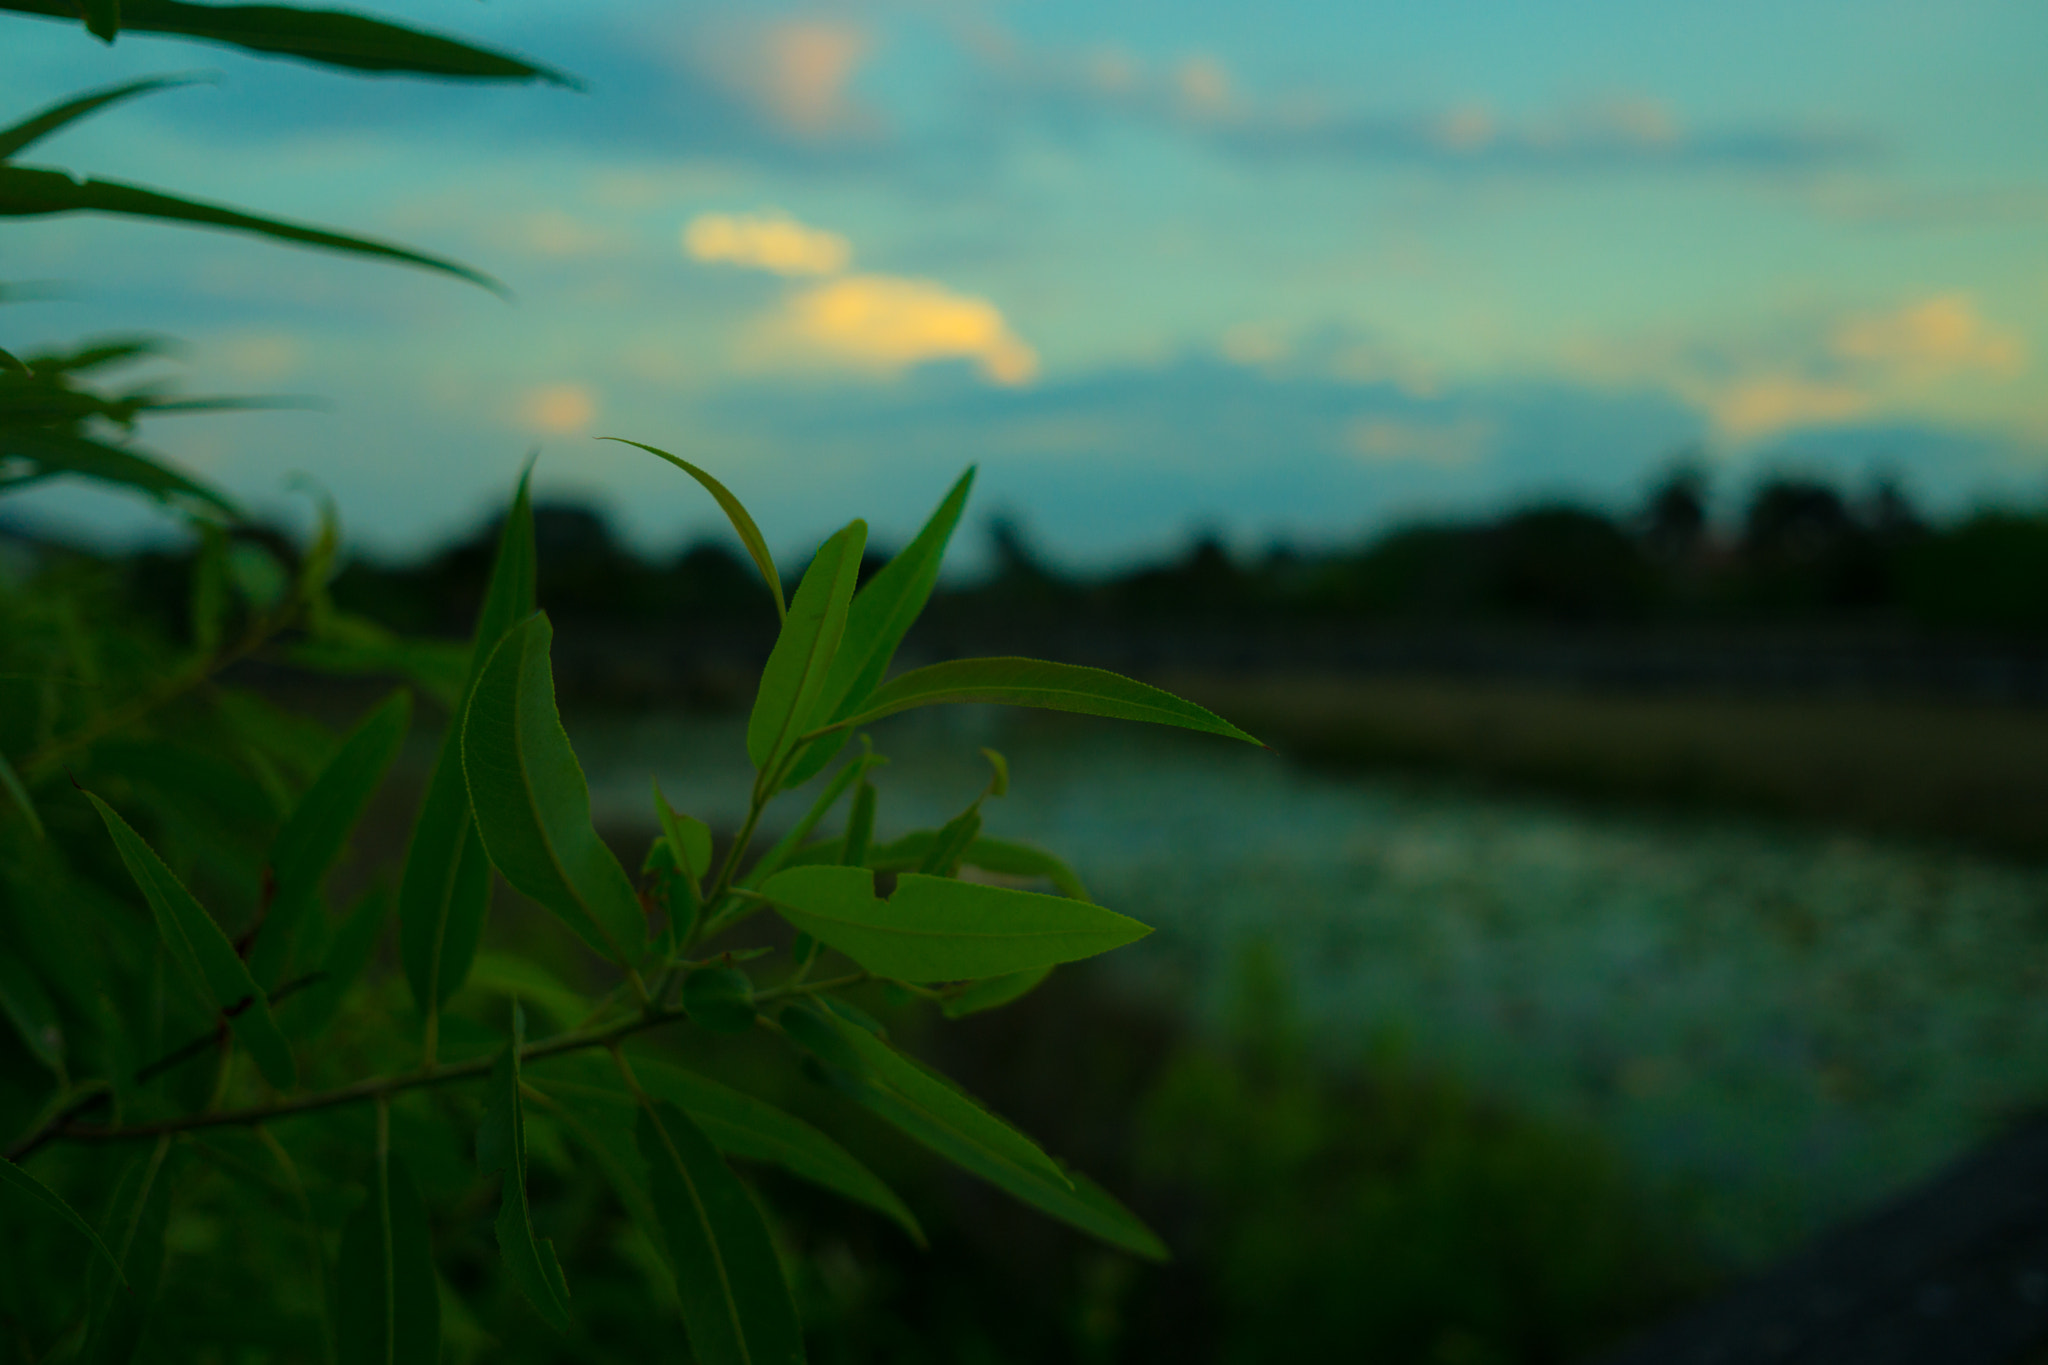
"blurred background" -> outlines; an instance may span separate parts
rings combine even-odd
[[[2048,1086],[2048,396],[2046,10],[1994,3],[1346,6],[849,0],[809,7],[422,0],[403,17],[570,71],[586,88],[465,88],[360,78],[127,34],[104,50],[67,25],[9,24],[9,108],[165,71],[219,74],[63,131],[49,160],[407,243],[491,271],[512,301],[438,276],[151,225],[59,217],[9,225],[10,333],[78,345],[115,331],[176,339],[138,378],[177,391],[295,399],[281,410],[165,417],[149,444],[302,538],[319,488],[336,500],[349,545],[335,604],[403,633],[461,638],[483,590],[495,513],[534,448],[541,601],[557,621],[560,688],[602,819],[638,863],[649,769],[675,803],[728,833],[745,810],[744,710],[774,619],[715,506],[674,470],[601,434],[652,442],[711,469],[750,505],[790,577],[827,532],[863,514],[882,550],[903,543],[965,464],[980,470],[947,577],[905,660],[1013,652],[1108,666],[1183,691],[1263,737],[1276,752],[965,709],[890,725],[882,832],[939,821],[980,788],[976,744],[1009,752],[1017,780],[989,827],[1060,850],[1101,900],[1162,932],[992,1018],[930,1031],[926,1052],[1156,1222],[1180,1259],[1146,1269],[894,1158],[949,1241],[927,1258],[880,1224],[772,1188],[811,1272],[806,1311],[849,1361],[1332,1357],[1473,1363],[1585,1359],[1773,1272],[1866,1286],[1801,1247],[1889,1207],[1915,1283],[1984,1282],[2010,1332],[1972,1359],[2007,1359],[2048,1332],[2041,1217],[1937,1237],[1915,1193],[1991,1141],[2025,1141]],[[194,560],[182,525],[135,498],[57,481],[0,506],[0,571],[95,562],[147,618],[181,630]],[[341,717],[376,694],[255,665],[245,681]],[[417,786],[392,797],[392,857]]]

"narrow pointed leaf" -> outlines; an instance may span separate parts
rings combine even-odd
[[[93,1318],[87,1339],[77,1359],[95,1365],[127,1365],[135,1356],[161,1283],[171,1182],[164,1169],[169,1152],[166,1140],[132,1163],[116,1186],[102,1230],[106,1242],[121,1262],[126,1289],[104,1274],[96,1261],[87,1287]]]
[[[574,88],[574,78],[506,54],[421,30],[349,12],[270,5],[195,4],[180,0],[120,0],[120,27],[125,30],[188,38],[268,55],[357,70],[480,80],[543,81]],[[80,16],[75,0],[0,0],[0,11],[77,20]]]
[[[157,90],[192,84],[209,78],[193,76],[152,78],[135,81],[93,92],[56,104],[0,131],[0,161],[6,160],[38,141],[77,120],[87,116],[110,104]]]
[[[4,754],[0,754],[0,787],[28,824],[35,837],[39,840],[45,838],[45,830],[31,798],[15,770]]]
[[[838,861],[847,866],[861,866],[866,862],[872,843],[877,797],[876,789],[872,783],[862,780],[857,787]]]
[[[521,1095],[520,1053],[525,1041],[524,1013],[515,1000],[512,1009],[512,1039],[491,1072],[485,1116],[477,1138],[478,1166],[484,1176],[503,1171],[496,1233],[501,1255],[517,1287],[540,1316],[559,1330],[570,1330],[569,1292],[550,1240],[535,1237],[526,1192],[526,1146]]]
[[[417,817],[400,886],[401,955],[414,998],[422,1012],[437,1009],[460,987],[474,957],[489,896],[489,865],[475,833],[461,753],[462,722],[475,681],[506,632],[533,612],[536,570],[529,469],[523,473],[501,532],[491,575],[471,645],[468,668]]]
[[[274,885],[273,901],[250,955],[251,972],[259,981],[275,984],[290,965],[295,940],[308,913],[318,913],[321,889],[399,750],[411,721],[411,696],[402,690],[393,693],[346,737],[330,761],[303,794],[271,844],[267,863]]]
[[[441,1340],[439,1300],[426,1211],[402,1162],[394,1155],[385,1155],[377,1164],[367,1198],[344,1226],[338,1262],[337,1365],[438,1365]]]
[[[394,902],[389,891],[378,887],[364,894],[341,921],[321,959],[318,979],[279,1008],[294,1035],[305,1040],[318,1036],[334,1018],[350,990],[362,975],[373,956]]]
[[[735,968],[706,967],[691,972],[685,980],[682,995],[682,1004],[691,1021],[710,1032],[741,1033],[751,1031],[755,1022],[756,1012],[752,1002],[752,982],[745,973]]]
[[[146,218],[220,228],[344,253],[373,257],[417,266],[461,278],[504,296],[505,287],[492,277],[456,262],[375,240],[246,213],[229,207],[205,203],[126,183],[90,178],[80,180],[60,170],[0,164],[0,217],[88,213]]]
[[[82,0],[86,27],[96,37],[111,45],[120,30],[121,18],[121,0]]]
[[[727,516],[770,591],[779,619],[785,618],[787,610],[778,572],[759,529],[740,501],[713,476],[697,466],[663,450],[627,438],[604,437],[600,438],[634,446],[657,456],[685,471],[713,496]]]
[[[977,981],[945,1002],[942,1007],[945,1016],[956,1020],[1009,1004],[1037,987],[1049,976],[1052,967],[1046,966]]]
[[[709,826],[697,818],[676,812],[669,804],[655,782],[653,791],[658,819],[677,869],[688,889],[689,908],[693,913],[701,904],[703,878],[709,874],[713,843]]]
[[[17,485],[33,479],[69,475],[135,488],[156,498],[185,497],[209,504],[238,519],[242,512],[225,494],[174,470],[153,457],[91,438],[44,428],[0,427],[0,456],[33,461],[37,473],[12,480]]]
[[[289,1045],[275,1021],[266,998],[224,933],[142,838],[104,800],[88,792],[133,879],[145,896],[164,942],[214,1012],[226,1012],[236,1037],[247,1047],[268,1082],[284,1090],[296,1083],[296,1069]]]
[[[823,788],[803,817],[764,854],[740,881],[742,888],[755,888],[782,867],[804,844],[818,824],[842,795],[871,768],[885,764],[889,760],[879,755],[867,754],[844,765]]]
[[[19,950],[7,925],[0,922],[0,1014],[4,1014],[29,1052],[56,1076],[64,1076],[65,1037],[60,1016],[33,963]]]
[[[973,840],[962,860],[967,865],[1004,876],[1047,878],[1063,895],[1084,901],[1090,899],[1084,884],[1072,867],[1053,854],[1026,844],[984,836]]]
[[[804,1359],[802,1338],[792,1300],[766,1226],[750,1194],[727,1167],[709,1138],[672,1103],[656,1100],[641,1108],[637,1134],[640,1151],[649,1168],[651,1200],[661,1222],[691,1350],[701,1365],[791,1365]]]
[[[10,370],[21,375],[32,375],[33,372],[28,365],[10,352],[0,348],[0,370]]]
[[[946,662],[911,671],[883,685],[867,699],[855,715],[839,723],[851,727],[922,706],[957,703],[1018,705],[1177,726],[1253,743],[1261,742],[1204,708],[1162,690],[1102,669],[1020,658],[982,658]]]
[[[1083,959],[1135,941],[1151,931],[1144,924],[1082,901],[911,873],[900,875],[893,895],[885,900],[874,895],[874,873],[868,868],[813,866],[788,869],[769,879],[761,890],[786,920],[880,976],[908,982],[936,982],[978,979]]]
[[[538,1006],[562,1029],[570,1028],[591,1014],[594,1001],[562,983],[548,967],[534,958],[506,953],[483,952],[477,955],[469,983],[470,989],[492,992]]]
[[[549,659],[552,632],[546,613],[538,613],[508,633],[477,682],[463,726],[463,761],[478,832],[494,866],[515,888],[555,914],[595,948],[621,964],[628,964],[645,941],[645,917],[628,875],[591,825],[588,787],[557,713]]]
[[[905,634],[923,611],[933,590],[948,542],[963,513],[976,471],[971,466],[959,479],[913,540],[858,590],[850,606],[844,638],[831,668],[815,714],[804,721],[808,730],[848,716],[880,684]],[[793,769],[785,785],[796,786],[820,771],[844,743],[846,732],[840,731],[815,741]]]
[[[762,675],[746,736],[747,751],[757,770],[766,773],[789,752],[815,709],[843,635],[867,532],[866,522],[856,519],[829,538],[816,554],[794,596]]]
[[[682,1067],[637,1056],[633,1065],[645,1091],[682,1109],[726,1156],[775,1165],[796,1176],[873,1209],[896,1222],[921,1247],[925,1238],[913,1214],[882,1180],[825,1133],[771,1104]],[[607,1060],[585,1053],[549,1058],[525,1074],[528,1082],[547,1096],[591,1112],[597,1126],[622,1133],[631,1125],[634,1101]]]
[[[0,1157],[0,1188],[4,1188],[65,1222],[87,1239],[93,1249],[123,1282],[127,1282],[120,1263],[89,1224],[58,1195],[10,1159]]]
[[[867,1029],[825,1010],[793,1006],[780,1017],[791,1038],[836,1071],[851,1096],[900,1130],[944,1158],[1056,1218],[1130,1252],[1151,1259],[1166,1259],[1166,1248],[1140,1220],[1084,1176],[1068,1172],[1021,1133],[987,1111],[949,1081],[894,1049]]]
[[[953,877],[967,851],[980,834],[982,823],[978,802],[942,827],[927,854],[916,870],[920,873],[940,877]]]

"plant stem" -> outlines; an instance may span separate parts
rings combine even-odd
[[[69,1112],[62,1112],[4,1154],[17,1163],[50,1141],[101,1142],[133,1140],[206,1128],[250,1126],[305,1113],[366,1101],[386,1103],[391,1096],[405,1091],[486,1076],[497,1058],[488,1055],[451,1065],[374,1078],[329,1090],[235,1110],[215,1110],[168,1119],[109,1127],[69,1127]],[[520,1053],[522,1063],[596,1047],[610,1047],[631,1035],[686,1017],[684,1010],[653,1007],[645,1013],[604,1028],[572,1032],[528,1045]],[[766,1000],[817,993],[863,982],[870,976],[864,972],[800,986],[775,988],[760,993],[755,999]]]

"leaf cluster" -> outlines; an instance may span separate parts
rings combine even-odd
[[[397,690],[339,737],[321,735],[286,776],[275,715],[241,700],[223,710],[223,755],[84,731],[29,752],[8,834],[9,932],[49,954],[0,984],[17,1037],[47,1072],[38,1096],[10,1118],[11,1181],[69,1226],[82,1254],[109,1229],[71,1210],[36,1168],[69,1152],[151,1151],[159,1168],[230,1131],[276,1144],[295,1172],[287,1132],[317,1124],[301,1155],[354,1172],[363,1192],[340,1221],[332,1258],[331,1340],[341,1359],[433,1359],[446,1330],[423,1198],[390,1125],[414,1091],[474,1090],[477,1169],[500,1183],[493,1226],[508,1280],[553,1330],[576,1332],[575,1286],[533,1218],[526,1188],[531,1119],[544,1118],[604,1179],[666,1271],[691,1349],[700,1360],[802,1359],[804,1337],[769,1219],[735,1162],[774,1164],[924,1234],[905,1203],[840,1143],[798,1116],[644,1051],[639,1037],[673,1029],[771,1036],[793,1064],[904,1136],[1041,1211],[1132,1255],[1163,1257],[1161,1241],[1113,1197],[891,1041],[849,993],[878,981],[951,1017],[1008,1004],[1062,965],[1135,941],[1147,928],[1092,902],[1075,873],[1051,853],[984,834],[983,807],[1008,792],[1008,762],[991,750],[988,786],[946,825],[883,841],[874,834],[883,763],[865,727],[916,706],[995,701],[1165,723],[1248,741],[1226,721],[1171,695],[1101,670],[1015,659],[960,660],[886,677],[896,649],[924,602],[973,480],[969,470],[907,548],[855,592],[864,524],[853,521],[819,551],[788,598],[745,733],[756,778],[742,827],[728,839],[652,792],[657,835],[634,875],[595,830],[586,779],[554,702],[549,618],[535,604],[531,500],[521,479],[393,895],[373,890],[337,915],[325,902],[330,877],[401,749],[412,717],[409,691]],[[578,992],[551,962],[482,953],[494,882],[501,879],[607,966],[611,988]],[[318,554],[271,608],[246,608],[260,629],[321,634]],[[203,857],[190,830],[213,796],[243,809],[230,846]],[[408,1008],[395,1005],[372,964],[394,906]],[[739,952],[733,931],[764,912],[788,925],[781,952]],[[513,1000],[495,1040],[455,1006],[478,987]],[[810,793],[807,805],[764,850],[756,838],[777,803]],[[333,1127],[343,1110],[371,1111],[374,1129],[351,1140]],[[529,1040],[521,997],[548,1010],[557,1030]],[[320,1041],[339,1014],[357,1056],[335,1057]],[[86,1303],[59,1339],[100,1331],[101,1311]],[[55,753],[71,754],[84,796],[56,781]],[[759,571],[779,598],[777,570],[763,547]],[[189,696],[134,716],[135,725],[190,703]],[[93,932],[77,933],[79,905],[91,906]],[[242,774],[267,766],[275,792]]]

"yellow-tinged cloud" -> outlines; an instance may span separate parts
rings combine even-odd
[[[766,114],[783,132],[809,141],[870,130],[875,117],[852,100],[849,87],[874,45],[866,29],[845,23],[813,19],[792,19],[734,28],[713,36],[703,44],[697,60],[707,74]]]
[[[1863,415],[1873,406],[1870,397],[1858,387],[1845,383],[1817,380],[1790,372],[1746,377],[1704,396],[1704,405],[1718,433],[1730,440],[1744,443],[1800,426],[1843,421]]]
[[[1898,379],[1914,381],[1973,371],[2002,377],[2018,373],[2024,362],[2024,344],[2018,334],[1991,326],[1979,316],[1969,295],[1951,292],[1932,296],[1889,313],[1854,318],[1840,325],[1831,336],[1831,349],[1839,358],[1881,366]]]
[[[1448,420],[1412,420],[1388,417],[1361,418],[1350,425],[1345,434],[1345,445],[1354,456],[1369,463],[1414,463],[1442,467],[1468,466],[1484,458],[1495,445],[1496,430],[1493,423],[1477,416],[1464,416]]]
[[[541,386],[526,392],[519,405],[518,414],[521,424],[533,430],[550,434],[567,434],[590,429],[595,417],[597,400],[591,389],[581,384],[566,383]]]
[[[831,365],[892,375],[926,362],[949,359],[972,359],[991,382],[1006,386],[1025,385],[1037,375],[1037,354],[1014,333],[996,305],[984,299],[954,292],[935,282],[882,275],[851,275],[808,287],[789,296],[780,310],[758,326],[751,350],[764,361]]]
[[[691,220],[682,231],[683,248],[695,261],[751,267],[789,276],[833,274],[845,269],[851,260],[851,244],[840,234],[807,226],[780,212],[772,210],[756,214],[701,214]]]

